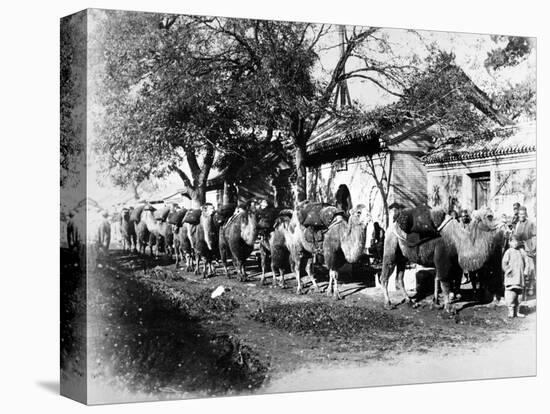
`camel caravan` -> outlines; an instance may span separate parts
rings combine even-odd
[[[165,254],[175,258],[175,265],[205,278],[216,276],[216,270],[221,267],[226,277],[233,277],[228,265],[229,258],[239,281],[248,281],[247,261],[255,249],[259,249],[261,274],[260,285],[265,285],[268,273],[272,274],[272,285],[285,287],[285,275],[290,271],[296,279],[296,293],[303,294],[302,268],[310,281],[312,291],[320,291],[315,275],[315,264],[323,265],[328,271],[329,280],[326,295],[341,299],[338,285],[339,273],[345,264],[358,262],[368,257],[369,250],[366,245],[369,213],[362,204],[350,210],[345,202],[334,205],[306,200],[298,203],[294,209],[276,208],[263,200],[236,205],[226,204],[217,209],[209,202],[197,209],[179,208],[176,204],[157,209],[150,204],[144,204],[134,208],[124,208],[120,215],[120,227],[124,249],[145,254],[147,245],[151,256]],[[501,277],[500,266],[505,239],[502,228],[497,226],[489,209],[474,211],[469,226],[464,226],[442,210],[422,206],[398,210],[385,233],[381,269],[378,276],[384,295],[386,308],[393,309],[388,292],[388,279],[396,269],[396,286],[403,296],[403,301],[415,305],[415,297],[409,297],[404,287],[404,273],[408,262],[435,269],[434,304],[453,313],[452,300],[460,297],[461,280],[466,271],[470,276],[474,293],[479,293],[488,279]],[[443,305],[438,304],[439,288],[443,294]]]

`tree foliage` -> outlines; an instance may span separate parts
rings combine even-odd
[[[534,46],[534,42],[532,38],[509,36],[496,35],[491,38],[496,42],[507,42],[503,47],[498,47],[495,49],[490,51],[485,61],[486,68],[496,70],[511,66],[515,66],[525,60],[531,52]]]
[[[85,92],[86,61],[85,36],[82,15],[76,15],[62,19],[60,29],[60,185],[64,186],[72,181],[73,185],[79,178],[79,172],[78,163],[84,147],[84,127],[86,123]]]

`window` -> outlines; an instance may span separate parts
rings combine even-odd
[[[473,192],[472,199],[473,199],[474,209],[478,209],[484,207],[488,205],[490,196],[490,172],[482,172],[480,173],[470,174],[470,178],[472,179],[472,188]]]
[[[336,172],[343,171],[347,171],[347,160],[345,159],[340,159],[333,162],[333,167]]]

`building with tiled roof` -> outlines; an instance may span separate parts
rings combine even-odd
[[[517,202],[526,206],[530,215],[535,215],[536,199],[536,127],[535,122],[495,129],[490,136],[473,139],[466,137],[461,137],[450,140],[432,150],[423,159],[427,172],[428,196],[430,205],[447,209],[465,208],[471,210],[486,206],[491,207],[497,215],[504,214],[511,214],[513,203]]]
[[[384,224],[388,221],[388,206],[395,202],[408,206],[420,205],[428,202],[427,187],[427,175],[422,159],[434,147],[434,143],[443,136],[437,125],[430,122],[403,122],[397,125],[388,124],[386,129],[371,125],[361,126],[350,126],[341,121],[328,121],[317,129],[308,144],[307,152],[308,178],[308,198],[333,203],[336,191],[341,184],[345,184],[350,191],[353,205],[364,204],[370,212],[374,220]]]

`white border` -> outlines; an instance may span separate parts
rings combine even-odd
[[[539,105],[538,109],[539,211],[545,213],[547,195],[540,189],[546,178],[547,138],[544,115],[548,113],[545,74],[550,71],[547,55],[548,23],[543,1],[484,1],[462,0],[453,2],[408,0],[377,2],[372,1],[280,0],[275,2],[206,0],[201,2],[124,0],[64,0],[55,2],[8,2],[2,6],[2,63],[0,67],[2,84],[2,186],[4,227],[2,236],[1,307],[2,406],[4,411],[79,412],[84,408],[51,392],[40,383],[56,381],[58,377],[58,134],[58,18],[87,7],[95,7],[309,21],[455,31],[530,35],[538,37],[539,75]],[[540,412],[546,399],[548,384],[548,329],[539,329],[539,377],[535,378],[391,387],[264,396],[109,406],[95,409],[104,412],[142,412],[161,409],[167,412],[290,412],[394,412],[404,410],[408,412]],[[539,251],[544,252],[547,244],[544,238],[545,216],[539,213]],[[540,327],[547,327],[545,302],[539,304],[538,318]],[[545,276],[542,272],[539,290],[547,300]]]

